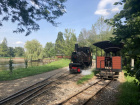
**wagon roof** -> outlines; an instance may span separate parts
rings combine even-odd
[[[98,47],[102,49],[106,52],[116,52],[121,50],[121,47],[122,49],[124,44],[123,43],[119,43],[115,44],[117,43],[113,43],[110,41],[99,41],[101,42],[97,42],[92,45],[96,45],[94,46]]]

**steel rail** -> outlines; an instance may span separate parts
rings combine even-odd
[[[38,88],[39,87],[44,85],[45,84],[41,85],[40,85],[36,87],[33,86],[35,86],[46,81],[47,80],[48,80],[59,73],[62,73],[60,72],[57,73],[47,78],[46,79],[36,83],[30,86],[19,91],[12,95],[5,98],[1,100],[0,99],[0,104],[2,104],[6,103],[6,102],[11,100],[12,99],[17,97],[30,91]],[[60,77],[68,71],[65,72],[60,76],[58,78]],[[49,84],[48,83],[48,85],[49,85]],[[33,87],[35,88],[32,88]],[[30,88],[31,88],[31,89],[30,90]],[[29,90],[28,91],[28,89],[29,89]]]
[[[70,97],[63,101],[59,103],[58,104],[58,105],[62,105],[71,99],[84,91],[88,89],[94,85],[99,84],[97,83],[103,80],[100,80],[96,82],[84,89]]]
[[[84,103],[83,105],[85,105],[94,97],[98,94],[110,84],[113,80],[110,80],[104,87],[97,91],[97,93],[95,94]]]
[[[37,90],[33,93],[27,96],[23,99],[16,103],[15,105],[22,105],[30,101],[36,97],[42,94],[52,88],[55,87],[55,86],[48,88],[40,93],[36,94],[38,92],[42,89],[46,87],[44,86],[41,87],[41,88]],[[68,80],[72,78],[77,76],[78,75],[74,75],[74,76],[69,78]],[[53,81],[52,80],[52,82],[53,82]],[[56,82],[56,81],[55,80],[55,82]],[[56,86],[57,86],[57,85],[56,84]],[[37,95],[34,95],[35,94]],[[32,97],[32,95],[33,95],[33,96]]]
[[[22,103],[24,100],[33,95],[48,85],[48,84],[42,86],[34,92],[30,94],[23,99],[22,99],[15,104],[16,105],[20,105],[18,104],[22,105],[19,103]],[[50,85],[53,81],[49,83]]]

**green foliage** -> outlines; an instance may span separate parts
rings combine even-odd
[[[8,47],[8,56],[11,57],[15,57],[15,49],[12,47]]]
[[[25,52],[28,59],[33,60],[35,60],[42,59],[44,55],[43,54],[43,48],[41,44],[36,40],[31,40],[33,41],[27,41],[25,44],[26,52]]]
[[[128,57],[129,59],[134,58],[135,60],[135,67],[133,71],[131,69],[130,65],[127,65],[126,69],[128,73],[129,76],[136,76],[140,71],[139,72],[140,67],[138,63],[140,59],[140,46],[139,48],[140,42],[140,8],[140,4],[139,0],[122,0],[124,1],[115,3],[115,5],[122,4],[124,4],[123,10],[120,11],[120,13],[116,14],[113,19],[110,19],[106,20],[107,23],[112,25],[114,28],[113,32],[115,35],[115,37],[111,40],[117,43],[121,41],[122,42],[125,44],[123,50],[122,49],[123,58]],[[130,64],[130,60],[126,63]],[[136,79],[140,82],[139,78]]]
[[[56,61],[49,64],[43,65],[44,66],[31,67],[25,68],[15,69],[13,73],[12,74],[11,76],[9,73],[9,72],[4,70],[0,72],[0,81],[11,80],[13,80],[21,78],[35,75],[43,73],[54,70],[64,67],[69,66],[67,65],[71,62],[70,61],[69,59],[63,59]]]
[[[14,67],[13,66],[13,61],[10,57],[9,64],[9,69],[11,73],[14,72],[12,71]]]
[[[113,37],[112,31],[113,33],[113,27],[112,29],[111,25],[106,25],[108,24],[104,22],[104,17],[100,17],[94,25],[92,25],[91,30],[82,29],[82,30],[79,35],[78,38],[78,42],[79,46],[84,47],[89,47],[91,48],[93,53],[95,54],[96,50],[96,48],[97,47],[93,46],[93,42],[94,43],[99,41],[108,40],[112,37]],[[96,53],[98,53],[98,56],[101,51],[97,50],[100,51]]]
[[[65,29],[64,37],[65,37],[64,43],[59,42],[58,45],[61,47],[59,49],[62,53],[63,54],[66,56],[71,56],[71,55],[75,48],[75,44],[77,41],[76,34],[75,36],[74,30],[69,29]]]
[[[140,97],[139,93],[139,89],[134,83],[135,77],[134,77],[129,76],[125,77],[126,81],[120,85],[119,90],[120,90],[117,96],[118,97],[118,101],[117,105],[139,105],[140,104],[139,101]],[[125,73],[127,72],[125,71],[124,71]]]
[[[49,22],[55,26],[58,24],[55,21],[55,19],[61,16],[65,13],[66,13],[64,3],[66,0],[32,0],[0,0],[0,14],[2,17],[2,19],[0,21],[0,26],[4,25],[2,23],[5,21],[11,20],[11,22],[16,23],[17,23],[17,29],[13,32],[20,33],[27,31],[26,34],[26,36],[30,34],[32,31],[36,31],[39,30],[39,24],[38,26],[37,21],[41,20],[45,20],[45,21]]]
[[[16,48],[10,47],[7,46],[7,41],[5,37],[0,45],[0,56],[3,57],[16,57],[14,56],[20,57],[24,55],[24,48],[20,47],[14,47]]]
[[[20,47],[15,47],[15,56],[18,57],[24,56],[24,48]]]
[[[25,68],[29,67],[28,66],[28,61],[29,60],[25,59]]]
[[[7,43],[7,39],[5,37],[0,45],[0,56],[4,57],[8,56],[8,50]]]
[[[45,57],[51,57],[55,56],[55,45],[51,42],[47,42],[44,49],[44,53]]]
[[[62,54],[61,49],[63,49],[60,45],[60,44],[64,44],[63,32],[62,34],[62,32],[58,32],[58,34],[57,38],[55,42],[55,48],[56,54]]]

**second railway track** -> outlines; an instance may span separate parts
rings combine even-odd
[[[44,80],[39,82],[24,89],[8,97],[1,100],[0,101],[0,105],[20,105],[24,104],[29,101],[38,96],[41,94],[42,94],[46,91],[54,87],[55,86],[50,86],[51,84],[56,83],[55,85],[60,84],[58,83],[57,82],[64,79],[70,79],[76,76],[77,75],[72,76],[74,75],[66,74],[66,72],[65,72],[58,77],[54,79],[53,77],[57,75],[59,75],[59,73],[57,73]]]
[[[63,101],[57,104],[60,105],[85,105],[89,102],[91,98],[97,94],[109,84],[110,84],[112,80],[104,80],[106,81],[102,80],[100,80],[94,83],[90,84],[91,85],[85,88],[86,89],[81,90],[75,94]]]

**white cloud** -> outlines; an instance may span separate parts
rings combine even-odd
[[[20,45],[18,44],[23,44],[25,43],[21,41],[18,41],[14,44]]]
[[[100,0],[99,5],[98,3],[97,10],[95,12],[96,15],[108,16],[113,13],[119,12],[120,11],[120,7],[122,7],[117,5],[116,7],[114,4],[115,2],[119,2],[121,0]]]
[[[119,12],[121,10],[117,7],[115,7],[110,10],[113,12]]]
[[[31,0],[30,1],[30,2],[32,5],[33,6],[37,9],[39,9],[39,5],[35,4],[35,2]]]
[[[109,15],[109,12],[107,12],[107,9],[101,9],[97,11],[95,11],[95,14],[100,15],[106,16]]]

